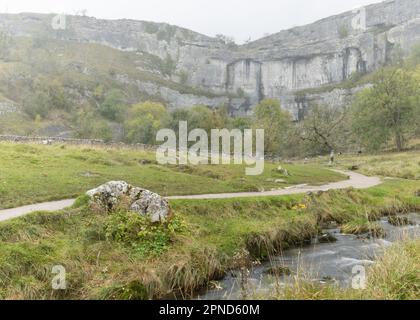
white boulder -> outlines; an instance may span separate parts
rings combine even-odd
[[[119,205],[120,201],[128,199],[131,202],[129,206],[130,210],[144,216],[148,217],[152,223],[162,222],[162,223],[170,219],[172,214],[168,201],[159,195],[148,190],[132,186],[126,182],[122,181],[111,181],[91,190],[86,193],[90,198],[92,202],[110,211],[114,209]]]

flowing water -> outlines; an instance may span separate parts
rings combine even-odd
[[[398,227],[389,224],[387,218],[382,218],[380,222],[387,235],[382,239],[370,239],[358,236],[341,234],[339,229],[329,229],[324,231],[333,235],[337,240],[336,242],[321,244],[315,239],[310,246],[288,250],[281,255],[273,257],[270,261],[254,267],[246,278],[246,286],[240,271],[233,271],[222,280],[214,285],[215,288],[209,289],[196,298],[207,300],[218,300],[241,299],[247,294],[263,295],[269,293],[291,281],[293,277],[288,275],[278,276],[269,275],[266,271],[275,266],[281,266],[290,269],[293,274],[302,274],[304,278],[322,283],[329,282],[335,283],[343,287],[350,287],[355,266],[368,266],[374,263],[375,259],[391,244],[400,240],[410,238],[420,238],[420,214],[413,213],[408,216],[413,225]]]

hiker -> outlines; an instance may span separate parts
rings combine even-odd
[[[330,161],[329,165],[332,166],[334,164],[335,156],[334,150],[331,150],[330,157]]]

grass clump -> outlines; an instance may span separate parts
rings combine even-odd
[[[101,292],[99,297],[103,300],[146,300],[150,299],[150,295],[149,290],[144,284],[139,281],[133,281],[125,285],[119,285],[105,288]]]
[[[362,220],[354,220],[348,223],[344,224],[341,228],[341,232],[345,234],[349,234],[358,235],[368,234],[370,237],[379,238],[385,236],[385,232],[378,222],[371,222],[368,220],[360,219]]]
[[[75,202],[73,204],[73,208],[80,208],[88,205],[90,201],[90,197],[86,194],[85,194],[76,198]]]
[[[399,227],[400,226],[406,226],[412,224],[412,223],[408,217],[393,215],[392,215],[388,217],[388,222],[392,225]]]
[[[363,296],[371,299],[394,300],[416,300],[420,299],[420,240],[407,240],[388,249],[382,257],[378,261],[368,272],[368,282],[366,291],[363,292]]]

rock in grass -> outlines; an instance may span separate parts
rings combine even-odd
[[[418,190],[413,194],[417,197],[420,197],[420,190]]]
[[[324,277],[318,281],[322,284],[332,284],[336,282],[336,279],[330,276],[326,276]]]
[[[142,165],[149,165],[154,163],[150,160],[146,159],[141,159],[143,160],[139,160],[139,164]]]
[[[388,221],[390,224],[398,227],[403,226],[411,225],[412,223],[409,219],[408,217],[393,215],[388,217]]]
[[[111,181],[94,189],[89,191],[86,193],[90,198],[90,202],[95,204],[108,211],[114,210],[120,207],[124,204],[132,211],[149,218],[152,223],[165,222],[171,218],[172,214],[168,201],[159,195],[148,190],[132,186],[126,182],[122,181]]]
[[[286,169],[281,166],[279,166],[276,171],[284,176],[290,176],[290,174],[287,169]]]
[[[333,235],[329,233],[326,233],[318,237],[318,242],[321,243],[333,243],[337,241],[337,238],[333,236]]]
[[[278,183],[287,183],[287,181],[283,179],[277,179],[273,182]]]
[[[86,193],[91,199],[92,202],[101,206],[105,209],[111,210],[115,208],[122,197],[128,194],[131,187],[129,184],[123,181],[111,181],[96,188],[91,190]]]
[[[291,271],[288,267],[282,266],[272,266],[264,271],[265,274],[267,274],[275,276],[282,276],[287,275],[285,276],[291,275],[292,272]]]
[[[171,214],[171,210],[167,201],[159,195],[148,190],[143,190],[138,188],[138,196],[134,199],[138,199],[134,202],[133,202],[130,208],[131,210],[144,216],[148,216],[153,223],[158,222],[165,222],[170,218]]]

